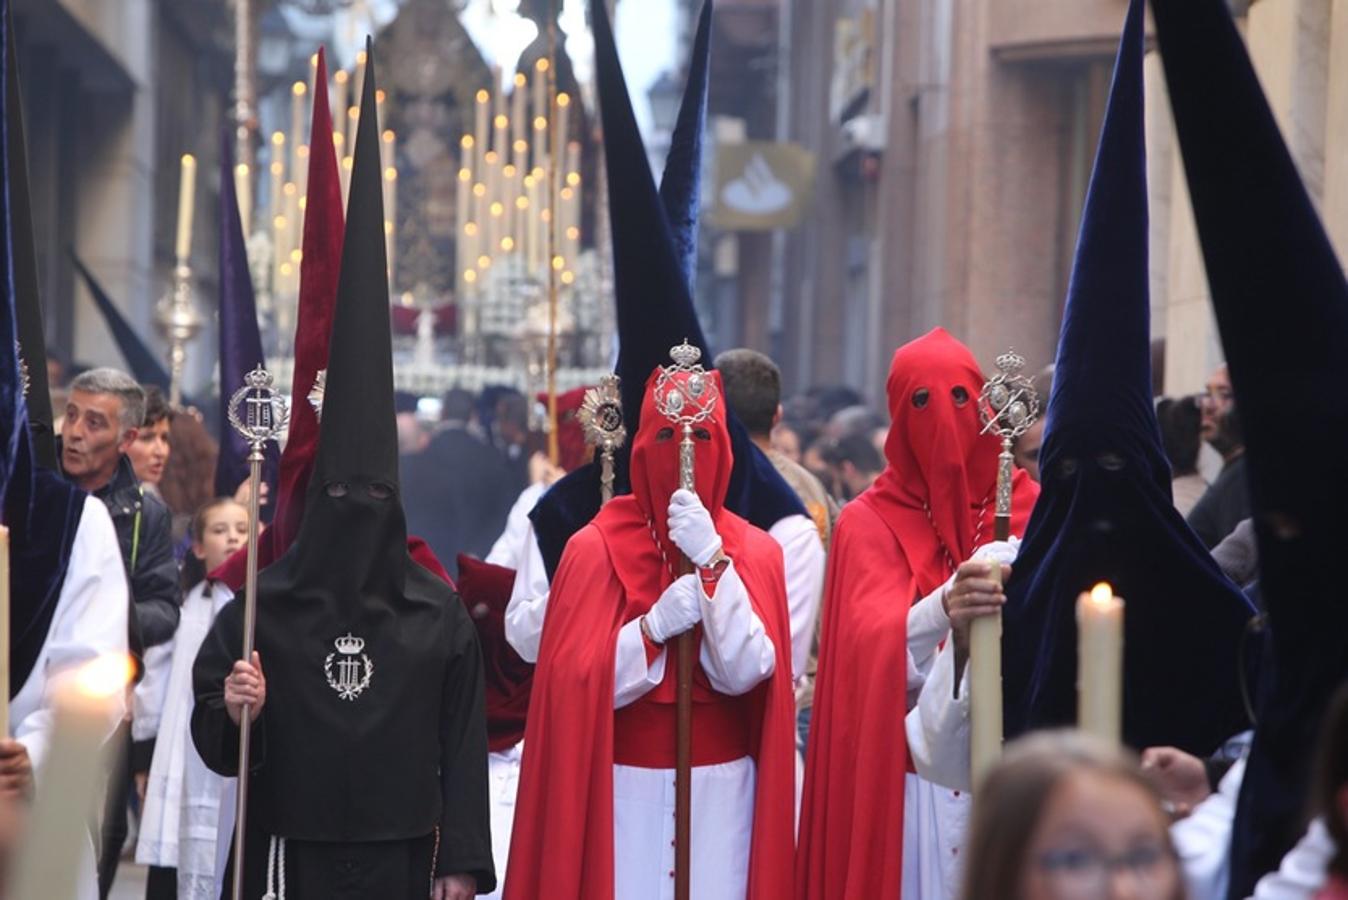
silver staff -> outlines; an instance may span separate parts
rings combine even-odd
[[[720,396],[716,384],[700,364],[701,350],[685,341],[669,351],[675,365],[661,368],[654,388],[656,404],[663,416],[682,430],[679,448],[679,481],[681,489],[695,491],[695,459],[694,426],[713,417]],[[676,771],[675,900],[688,900],[690,891],[692,678],[694,659],[693,631],[682,632],[677,638],[676,701]],[[681,561],[680,575],[692,572],[692,563],[685,558]]]
[[[1013,473],[1013,443],[1033,425],[1039,412],[1039,401],[1030,379],[1023,374],[1025,359],[1012,350],[996,358],[997,373],[983,386],[978,403],[984,433],[991,433],[1001,439],[995,495],[994,539],[998,541],[1009,540],[1011,532]],[[999,756],[1003,738],[1001,675],[1001,616],[977,618],[970,629],[970,672],[971,768],[975,786]],[[990,572],[991,580],[1001,582],[1001,566],[993,565]]]
[[[289,412],[286,399],[273,388],[274,377],[260,365],[245,376],[245,384],[231,396],[227,409],[230,424],[249,444],[249,528],[247,546],[242,659],[249,663],[254,651],[257,604],[257,559],[259,528],[261,472],[266,442],[280,439],[287,425]],[[240,735],[232,893],[233,900],[242,900],[244,843],[250,763],[251,707],[245,704],[240,719]]]
[[[614,497],[614,452],[623,446],[627,436],[624,422],[620,391],[620,379],[615,373],[602,376],[597,386],[586,391],[579,411],[577,415],[585,435],[586,442],[599,450],[601,467],[601,503],[606,504]]]

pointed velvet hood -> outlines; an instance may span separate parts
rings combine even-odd
[[[480,797],[466,775],[484,764],[487,736],[482,710],[481,664],[472,622],[447,582],[411,558],[399,488],[389,304],[374,56],[369,46],[328,360],[328,376],[316,458],[298,536],[283,556],[258,575],[257,644],[269,677],[268,703],[261,724],[267,734],[266,765],[257,770],[249,798],[259,830],[310,841],[403,840],[442,830],[437,872],[478,872],[478,890],[491,890],[489,848],[483,864],[478,824],[485,821],[485,786]],[[198,691],[225,666],[242,630],[240,598],[223,608],[195,666]],[[341,665],[357,665],[364,678],[340,674]],[[356,692],[343,694],[341,678]]]
[[[695,286],[705,125],[707,105],[713,0],[704,0],[693,42],[688,76],[659,189],[659,193],[690,291]]]
[[[47,374],[46,338],[42,315],[36,249],[33,231],[21,89],[18,70],[14,31],[11,20],[7,23],[6,50],[6,125],[7,159],[14,299],[21,356],[28,373],[27,413],[35,464],[46,469],[57,470],[52,404]]]
[[[1231,896],[1248,896],[1259,876],[1272,869],[1300,835],[1312,755],[1329,697],[1348,674],[1343,635],[1348,634],[1348,604],[1331,561],[1343,557],[1348,482],[1337,476],[1348,441],[1348,399],[1336,388],[1348,353],[1348,289],[1342,269],[1285,144],[1226,5],[1220,0],[1153,0],[1153,10],[1171,102],[1215,312],[1244,431],[1251,498],[1271,640],[1256,708],[1258,722],[1238,805],[1232,852]]]
[[[0,503],[4,523],[10,530],[10,643],[7,649],[11,698],[22,689],[44,645],[63,584],[86,495],[56,472],[45,364],[45,347],[36,290],[37,279],[28,195],[12,21],[7,0],[0,0],[0,27],[5,31],[0,47],[6,58],[0,72],[5,82],[0,97],[5,107],[0,119],[6,131],[0,149],[0,270],[3,274],[3,299],[0,303],[0,435]],[[28,361],[30,396],[37,395],[36,410],[46,417],[46,428],[30,434],[29,409],[20,372],[20,343],[27,339],[31,347],[35,333],[38,352]],[[28,322],[17,311],[18,306],[26,307]]]
[[[616,371],[620,378],[627,433],[636,434],[647,379],[656,367],[669,361],[669,349],[685,339],[703,350],[703,361],[713,358],[693,305],[690,269],[694,265],[711,8],[704,5],[671,158],[665,170],[665,192],[657,191],[627,89],[605,3],[592,0],[590,10],[595,39],[596,77],[603,128],[613,246],[619,352]],[[753,445],[738,418],[728,417],[735,462],[725,506],[764,530],[786,516],[805,513],[802,504],[765,456]],[[531,515],[546,567],[553,573],[567,540],[599,511],[599,466],[590,463],[553,485]],[[627,492],[630,449],[625,447],[615,456],[618,493]]]
[[[319,48],[313,104],[310,149],[297,316],[291,389],[292,402],[286,444],[279,461],[272,522],[259,540],[259,566],[264,568],[283,555],[294,541],[302,518],[319,436],[319,417],[309,398],[316,385],[319,371],[326,370],[343,243],[344,215],[327,88],[325,50]],[[246,547],[210,576],[225,582],[237,593],[246,575]]]
[[[170,387],[170,374],[146,343],[121,313],[112,299],[72,249],[69,254],[77,272],[84,281],[97,309],[107,325],[115,343],[122,355],[132,376],[143,385],[154,385],[167,392]]]
[[[231,394],[244,384],[245,376],[256,367],[265,364],[245,239],[235,189],[231,128],[224,128],[221,135],[220,191],[219,298],[220,451],[215,474],[215,495],[233,496],[239,485],[249,477],[249,444],[228,422],[228,405]],[[275,497],[279,451],[275,442],[268,442],[264,451],[262,479],[268,486],[268,496]],[[263,519],[269,519],[274,506],[263,506]]]
[[[1227,581],[1173,506],[1169,471],[1151,401],[1147,193],[1143,123],[1144,2],[1133,0],[1128,12],[1078,238],[1041,453],[1042,487],[1007,589],[1003,665],[1006,737],[1039,728],[1073,724],[1077,715],[1077,598],[1099,581],[1108,581],[1125,601],[1123,737],[1136,749],[1165,743],[1204,756],[1248,724],[1241,696],[1240,642],[1253,611],[1237,588]]]

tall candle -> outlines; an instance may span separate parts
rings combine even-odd
[[[349,155],[342,158],[339,173],[339,177],[343,202],[343,208],[346,209],[349,199],[350,180],[353,168],[353,157]]]
[[[513,89],[511,95],[511,110],[510,114],[511,126],[511,145],[524,139],[524,131],[527,120],[526,103],[528,93],[526,77],[521,73],[517,73],[513,80]]]
[[[473,164],[475,176],[481,181],[482,161],[489,148],[488,117],[490,96],[487,90],[481,89],[476,93],[475,104],[475,114],[474,145],[476,149],[476,158]]]
[[[365,50],[357,52],[355,74],[350,84],[351,92],[351,104],[348,109],[347,118],[347,138],[346,143],[348,147],[354,148],[355,142],[356,127],[358,119],[359,98],[363,97],[363,82],[367,56]]]
[[[18,900],[43,900],[76,896],[82,857],[89,849],[88,823],[98,797],[98,788],[104,769],[102,747],[112,728],[112,713],[130,678],[129,659],[122,654],[96,658],[76,672],[57,677],[54,687],[56,714],[50,745],[36,781],[40,784],[20,849],[10,857],[16,870],[6,896]]]
[[[252,201],[252,187],[249,168],[247,164],[237,164],[234,173],[235,188],[241,223],[245,236],[249,235],[251,231]]]
[[[1102,583],[1079,596],[1077,606],[1078,632],[1078,697],[1079,703],[1078,726],[1083,731],[1117,743],[1121,739],[1123,710],[1123,639],[1124,601],[1114,595],[1110,585]]]
[[[273,216],[281,214],[281,207],[283,202],[282,187],[285,180],[284,176],[285,168],[285,136],[283,132],[277,131],[271,135],[270,173],[271,177],[270,208],[269,213]]]
[[[569,109],[571,98],[567,93],[558,93],[556,100],[556,116],[554,142],[550,148],[550,152],[556,155],[556,159],[558,163],[562,162],[564,151],[568,142],[568,131]]]
[[[385,129],[381,135],[381,157],[383,168],[393,167],[397,168],[396,149],[396,133],[391,129]]]
[[[10,691],[9,665],[11,653],[10,624],[11,620],[9,530],[6,526],[0,526],[0,651],[3,655],[0,659],[0,738],[8,738],[10,734],[9,702]]]
[[[192,224],[194,205],[196,166],[196,159],[190,154],[184,154],[181,159],[180,190],[175,250],[178,263],[184,264],[190,255]]]
[[[333,80],[331,108],[332,117],[339,125],[343,122],[347,105],[347,96],[350,77],[346,70],[340,69],[334,73]]]
[[[298,181],[298,174],[304,167],[299,154],[299,147],[305,144],[304,127],[307,87],[304,81],[297,81],[292,84],[292,99],[291,146],[293,154],[290,175],[292,181]]]

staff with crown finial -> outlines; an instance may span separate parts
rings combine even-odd
[[[979,410],[985,432],[1001,438],[995,494],[994,540],[1009,541],[1011,534],[1014,441],[1033,425],[1039,412],[1039,401],[1030,378],[1024,374],[1025,359],[1012,350],[996,358],[997,372],[984,386],[979,398]],[[999,614],[975,619],[972,623],[970,637],[970,681],[971,761],[973,784],[977,785],[1000,754],[1003,739],[1001,673],[1001,618]],[[1000,583],[1002,574],[1000,564],[990,566],[989,578]]]
[[[614,464],[614,454],[626,441],[626,431],[622,412],[619,375],[607,374],[601,377],[598,385],[586,391],[578,417],[584,431],[587,443],[599,450],[601,470],[601,504],[606,504],[613,498],[615,477]]]
[[[715,414],[720,397],[715,381],[708,377],[700,362],[701,351],[686,340],[669,351],[674,365],[661,367],[655,386],[656,403],[663,416],[678,428],[680,436],[679,451],[679,489],[696,493],[694,428]],[[691,881],[691,774],[692,678],[694,662],[694,634],[688,629],[677,636],[676,667],[675,870],[675,900],[689,900]],[[695,569],[691,560],[682,557],[678,575],[690,574]]]
[[[245,377],[245,384],[231,396],[228,407],[230,425],[249,442],[249,523],[245,585],[242,660],[253,663],[257,608],[258,547],[260,504],[259,498],[265,444],[279,439],[286,429],[289,413],[287,401],[273,386],[273,377],[260,364]],[[244,854],[250,757],[251,728],[253,717],[252,705],[245,705],[239,720],[239,747],[232,894],[233,900],[241,900],[244,880]]]

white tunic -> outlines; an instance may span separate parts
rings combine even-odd
[[[751,757],[717,765],[692,768],[691,895],[699,900],[741,900],[746,894],[757,773]],[[614,765],[615,900],[670,900],[673,896],[674,842],[674,770]],[[699,661],[714,689],[731,696],[744,695],[775,672],[775,648],[762,622],[752,609],[749,596],[732,563],[722,575],[712,599],[702,598],[704,634]],[[662,683],[668,651],[663,651],[648,665],[638,619],[620,629],[615,656],[615,709],[629,705]]]
[[[68,567],[45,642],[30,673],[10,705],[12,737],[25,745],[35,771],[36,791],[42,791],[42,771],[54,727],[53,685],[59,676],[105,654],[127,654],[129,602],[126,576],[114,527],[105,505],[94,497],[87,498],[73,543]],[[79,878],[79,900],[90,900],[98,895],[92,845],[90,841]],[[120,693],[109,709],[105,735],[110,738],[126,711]]]
[[[791,515],[780,520],[767,531],[782,548],[786,591],[792,640],[793,677],[803,676],[813,639],[821,602],[826,562],[825,552],[814,523],[807,516]],[[528,662],[536,662],[547,605],[549,585],[546,569],[531,524],[516,538],[521,542],[517,552],[498,557],[516,559],[516,577],[506,615],[506,637],[519,655]]]
[[[498,874],[498,885],[495,891],[483,896],[489,900],[499,900],[503,895],[505,874],[508,867],[508,856],[517,796],[523,745],[522,741],[509,749],[488,753],[488,780],[493,860]]]
[[[181,900],[205,900],[219,896],[216,867],[218,826],[222,794],[226,780],[207,769],[191,739],[190,724],[194,703],[192,670],[198,651],[220,609],[233,597],[223,584],[201,582],[185,598],[166,683],[159,735],[151,765],[136,852],[137,863],[178,869],[178,895]]]

